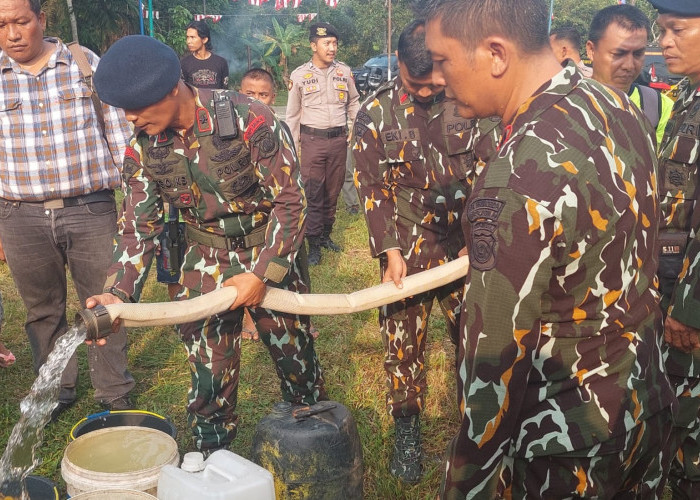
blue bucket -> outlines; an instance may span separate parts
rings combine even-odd
[[[162,416],[155,413],[142,410],[121,410],[117,411],[106,411],[90,415],[84,418],[74,425],[71,430],[70,437],[71,441],[89,432],[101,429],[122,426],[130,426],[145,427],[159,430],[168,434],[175,440],[177,436],[177,430],[170,420]]]
[[[25,479],[25,488],[30,500],[59,500],[59,493],[54,483],[48,479],[40,476],[29,475]]]

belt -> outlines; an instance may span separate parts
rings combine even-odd
[[[40,204],[47,209],[58,209],[77,206],[106,201],[111,202],[115,202],[114,191],[112,190],[102,190],[91,193],[72,197],[32,202],[34,201],[20,201],[20,203],[35,204]]]
[[[305,125],[300,125],[300,132],[303,133],[320,137],[327,138],[333,138],[346,135],[347,131],[346,127],[342,126],[325,129],[318,129],[310,127]]]
[[[209,247],[228,250],[245,249],[261,245],[265,243],[266,226],[259,227],[249,234],[235,237],[227,237],[200,230],[189,224],[186,224],[185,231],[186,237],[189,242],[195,242]]]

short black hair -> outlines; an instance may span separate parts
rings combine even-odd
[[[432,59],[425,43],[425,22],[422,20],[414,20],[402,31],[399,38],[397,51],[399,60],[406,68],[410,76],[417,78],[422,78],[432,73]]]
[[[651,27],[650,22],[646,15],[638,8],[632,5],[624,4],[608,6],[597,12],[594,17],[591,23],[588,39],[595,44],[601,39],[609,26],[614,23],[618,24],[624,29],[628,31],[634,31],[640,29],[645,29],[648,36],[651,32]]]
[[[549,16],[548,7],[543,0],[434,0],[427,3],[419,12],[428,21],[439,19],[441,29],[444,35],[461,41],[466,49],[474,50],[479,42],[492,35],[499,35],[516,42],[521,51],[526,54],[536,53],[549,46],[549,36],[548,32]]]
[[[253,68],[244,73],[241,79],[241,82],[247,78],[254,80],[265,80],[269,82],[273,90],[275,90],[275,85],[273,77],[269,72],[261,68]]]
[[[551,30],[550,36],[558,40],[564,40],[570,43],[571,47],[580,53],[581,47],[581,36],[579,32],[575,27],[571,26],[567,26],[565,27],[561,27]]]
[[[199,38],[207,38],[207,42],[205,44],[205,48],[210,51],[212,50],[212,45],[209,26],[205,21],[198,21],[194,20],[188,24],[186,30],[190,29],[194,29],[197,31]]]
[[[27,0],[31,11],[38,16],[40,15],[41,9],[41,0]]]

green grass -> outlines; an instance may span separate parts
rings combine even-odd
[[[393,443],[393,420],[386,414],[382,344],[377,322],[377,311],[373,310],[344,316],[315,316],[313,321],[321,333],[316,345],[324,370],[329,397],[348,407],[356,420],[362,443],[364,466],[364,490],[366,499],[433,499],[440,485],[442,453],[459,424],[455,399],[454,352],[439,311],[431,320],[427,358],[429,373],[429,393],[422,424],[426,470],[424,480],[416,486],[404,485],[390,475],[388,469]],[[184,410],[189,379],[189,371],[184,351],[178,337],[170,327],[130,330],[129,364],[137,383],[132,395],[138,407],[167,416],[177,425],[180,454],[192,450]],[[333,238],[345,248],[342,254],[323,253],[322,264],[311,269],[314,293],[347,293],[378,283],[378,265],[369,255],[365,223],[361,216],[350,216],[340,209]],[[18,403],[27,393],[34,378],[31,366],[31,355],[24,331],[25,312],[6,265],[0,266],[0,289],[3,295],[6,317],[0,336],[19,359],[11,369],[0,369],[0,450],[4,448],[12,428],[19,417]],[[244,341],[238,411],[240,415],[239,432],[231,450],[248,458],[256,424],[280,398],[278,380],[263,344]],[[100,410],[93,398],[83,346],[79,350],[80,368],[79,401],[56,422],[45,429],[40,465],[33,473],[53,479],[65,496],[65,486],[60,475],[60,464],[71,428],[80,418]],[[151,276],[142,302],[167,301],[167,290]],[[73,317],[80,306],[71,287],[69,317]]]

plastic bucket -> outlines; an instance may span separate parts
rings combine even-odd
[[[74,440],[78,437],[92,431],[107,428],[122,426],[131,426],[152,428],[166,433],[174,439],[177,437],[177,429],[168,419],[158,414],[142,410],[125,410],[123,411],[106,411],[90,415],[84,418],[75,424],[71,430],[70,439]]]
[[[141,491],[155,495],[159,476],[162,468],[165,464],[179,465],[178,445],[172,437],[163,432],[145,427],[119,426],[92,431],[78,437],[67,446],[61,463],[61,474],[66,483],[67,492],[71,497],[83,493],[104,490],[126,489]]]
[[[156,499],[157,497],[141,491],[119,489],[121,490],[103,490],[84,493],[71,497],[71,500],[141,500]]]
[[[25,478],[25,488],[30,500],[59,500],[59,493],[53,482],[48,479],[38,476],[30,475]]]

